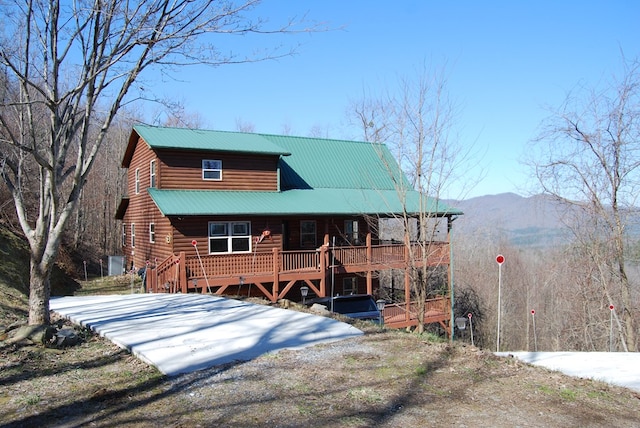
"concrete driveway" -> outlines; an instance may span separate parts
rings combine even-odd
[[[161,372],[170,375],[195,371],[230,362],[251,360],[265,353],[286,349],[297,349],[322,343],[346,339],[363,334],[360,330],[348,324],[324,317],[305,313],[249,303],[217,296],[194,294],[133,294],[129,295],[80,296],[52,298],[49,307],[75,323],[89,328],[120,346],[127,349],[141,359],[157,367]]]

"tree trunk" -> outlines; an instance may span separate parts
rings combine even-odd
[[[42,269],[42,264],[32,259],[30,263],[30,285],[29,308],[29,325],[46,325],[50,323],[49,305],[50,291],[50,269]]]

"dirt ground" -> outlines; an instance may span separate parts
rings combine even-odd
[[[0,427],[336,427],[568,427],[623,427],[640,426],[640,393],[596,381],[574,378],[523,363],[513,358],[499,358],[488,352],[457,342],[452,344],[435,341],[430,337],[394,330],[383,330],[373,323],[355,322],[366,333],[360,337],[298,350],[267,354],[248,362],[238,362],[175,377],[168,377],[109,342],[77,327],[82,340],[79,345],[62,349],[52,349],[26,343],[8,344],[0,330]],[[0,298],[0,325],[6,326],[26,315],[26,301],[17,297],[8,300],[5,292]],[[130,280],[113,283],[101,280],[84,286],[77,294],[107,294],[132,292]]]
[[[509,358],[499,358],[488,352],[460,344],[434,343],[414,334],[398,331],[382,331],[377,326],[362,323],[365,336],[309,348],[263,355],[257,359],[170,378],[106,341],[85,331],[83,344],[62,350],[20,345],[2,345],[0,369],[0,425],[6,427],[263,427],[464,427],[491,426],[495,427],[640,426],[640,394],[596,381],[573,378]]]

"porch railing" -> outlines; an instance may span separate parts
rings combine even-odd
[[[372,245],[364,247],[343,247],[329,248],[324,246],[317,250],[286,251],[260,252],[237,254],[217,254],[201,256],[200,261],[196,255],[188,255],[184,252],[168,257],[148,273],[151,283],[150,290],[156,292],[186,292],[191,286],[192,280],[206,278],[213,287],[216,283],[216,279],[224,279],[245,277],[266,276],[276,277],[279,275],[300,272],[318,272],[318,278],[325,274],[323,270],[340,267],[355,267],[364,271],[388,268],[402,268],[410,258],[406,246],[402,244],[392,244],[388,245]],[[432,265],[449,263],[449,244],[445,242],[436,242],[428,246],[427,262]],[[422,249],[415,243],[411,248],[414,261],[418,262],[422,261]]]
[[[337,247],[331,250],[335,259],[335,263],[339,265],[366,265],[367,263],[380,265],[391,264],[396,265],[410,258],[407,252],[407,247],[403,244],[390,244],[388,245],[373,245],[369,247]],[[441,264],[448,264],[450,259],[449,252],[449,246],[447,242],[432,242],[425,247],[425,252],[424,257],[430,265]],[[411,253],[415,262],[420,262],[423,258],[422,247],[418,244],[411,244]]]
[[[419,310],[417,302],[413,301],[409,303],[399,303],[389,304],[384,307],[383,313],[385,325],[392,327],[404,327],[418,324],[419,314]],[[442,296],[425,300],[424,317],[423,323],[428,323],[446,321],[450,320],[451,308],[451,301],[449,296]]]
[[[306,251],[284,251],[279,253],[280,266],[280,271],[284,273],[311,270],[320,270],[320,258],[323,256],[324,252],[314,250]]]

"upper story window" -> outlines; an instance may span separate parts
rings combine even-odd
[[[136,168],[135,173],[135,194],[139,194],[140,192],[140,169],[138,168]]]
[[[316,247],[316,222],[313,220],[304,220],[300,222],[300,243],[301,247]]]
[[[156,173],[156,161],[151,159],[150,164],[150,187],[155,188],[157,184]]]
[[[222,180],[222,160],[202,160],[202,176],[203,180],[214,180],[218,181]]]
[[[155,225],[154,223],[150,223],[149,226],[149,242],[151,243],[155,243]]]
[[[251,252],[251,227],[250,222],[210,222],[208,234],[209,236],[209,253],[224,253],[247,252]]]

